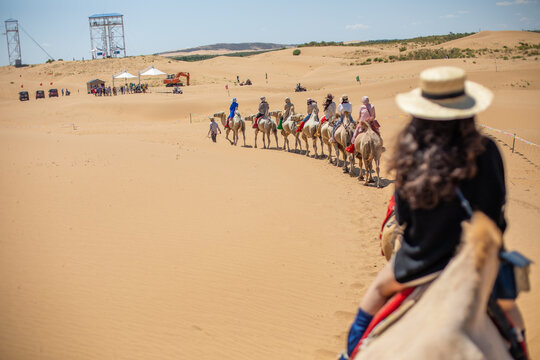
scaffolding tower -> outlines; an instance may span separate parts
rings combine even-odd
[[[21,50],[20,46],[19,29],[18,21],[13,19],[9,19],[5,21],[5,32],[7,39],[8,52],[9,62],[10,65],[20,66],[22,65]]]
[[[107,58],[112,57],[119,57],[123,53],[124,58],[126,56],[124,31],[123,14],[111,13],[109,14],[97,14],[89,16],[89,23],[92,59],[95,59],[99,57]]]

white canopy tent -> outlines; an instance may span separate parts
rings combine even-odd
[[[150,76],[165,75],[167,74],[157,69],[156,69],[153,65],[141,71],[139,71],[139,85],[140,83],[140,76]]]
[[[112,78],[113,82],[113,88],[114,86],[114,79],[122,79],[120,78],[126,79],[131,78],[135,78],[137,77],[131,74],[125,70],[124,71],[115,75],[114,74]],[[127,79],[126,82],[127,84]]]

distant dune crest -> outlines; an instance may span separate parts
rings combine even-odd
[[[158,53],[157,55],[171,56],[181,54],[209,54],[233,52],[242,51],[250,51],[271,50],[284,48],[290,46],[288,45],[271,43],[254,42],[252,43],[220,43],[184,49],[174,50]]]

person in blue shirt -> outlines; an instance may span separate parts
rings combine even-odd
[[[236,110],[238,109],[238,105],[236,97],[232,99],[232,103],[230,106],[230,113],[227,119],[227,122],[225,128],[229,128],[229,120],[233,118]]]

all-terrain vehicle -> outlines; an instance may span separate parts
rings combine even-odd
[[[54,97],[58,97],[58,90],[56,89],[49,89],[49,93],[48,94],[49,98]]]
[[[36,99],[44,99],[45,97],[45,95],[44,90],[37,90],[35,96]]]
[[[29,95],[27,91],[23,91],[19,92],[19,100],[22,101],[28,101],[29,99]]]
[[[295,92],[301,92],[306,91],[308,90],[304,87],[300,85],[302,84],[299,83],[296,85]]]

